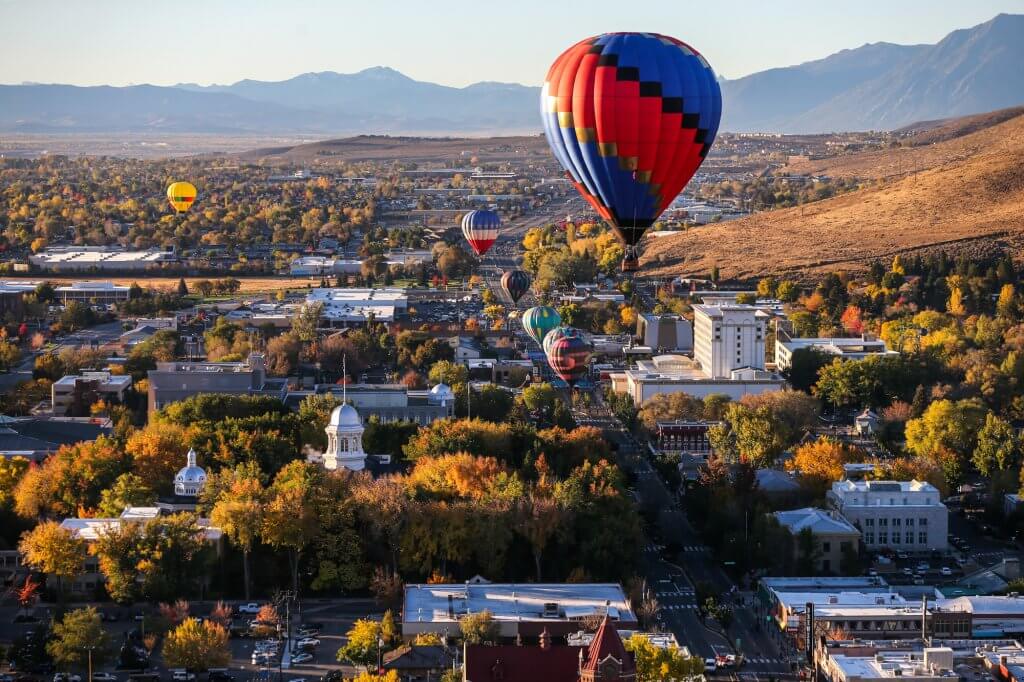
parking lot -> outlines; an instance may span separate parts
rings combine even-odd
[[[339,671],[345,676],[355,676],[356,668],[338,663],[336,653],[345,643],[345,634],[359,617],[380,618],[381,614],[369,600],[319,600],[303,603],[300,616],[293,613],[292,649],[298,653],[299,623],[314,624],[321,627],[311,636],[319,642],[300,649],[310,655],[302,658],[300,663],[291,663],[284,653],[288,648],[283,640],[277,645],[275,655],[254,662],[253,652],[266,646],[267,638],[254,638],[237,634],[245,630],[252,615],[234,614],[230,643],[231,661],[219,679],[224,682],[259,679],[304,680],[312,682],[332,671]],[[132,631],[139,631],[141,623],[134,618],[140,609],[104,607],[100,611],[117,620],[103,622],[114,652],[107,662],[94,666],[94,682],[128,682],[130,673],[137,672],[118,668],[116,652]],[[36,608],[37,622],[14,622],[18,609],[3,606],[0,610],[0,642],[10,644],[47,625],[53,609]],[[160,657],[159,644],[150,660],[150,672],[169,682],[175,682],[172,671],[167,669]],[[50,667],[30,672],[13,671],[19,679],[52,682],[55,673]],[[209,613],[212,604],[193,604],[190,615],[201,617]],[[206,680],[208,676],[204,673],[199,679]],[[103,673],[101,677],[95,679],[95,673]],[[70,609],[85,605],[69,605]]]

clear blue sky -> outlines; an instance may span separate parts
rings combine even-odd
[[[730,79],[772,67],[795,64],[869,42],[934,43],[953,29],[977,25],[1002,12],[1024,13],[1024,0],[862,0],[852,3],[829,0],[567,0],[456,0],[49,0],[0,0],[0,83],[41,82],[86,85],[144,83],[230,83],[244,78],[279,80],[310,71],[352,72],[375,65],[389,66],[415,78],[459,87],[482,79],[538,85],[555,56],[574,41],[600,32],[623,30],[659,31],[685,40],[704,53],[718,73]]]

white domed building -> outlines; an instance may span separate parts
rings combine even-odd
[[[439,405],[443,407],[454,406],[455,398],[454,393],[450,387],[443,383],[439,383],[429,390],[428,399],[430,403]]]
[[[186,466],[179,470],[174,480],[174,491],[176,496],[188,498],[197,498],[206,484],[206,471],[197,465],[197,454],[191,447],[187,454]]]
[[[362,471],[366,465],[366,456],[362,444],[362,436],[365,429],[358,411],[349,404],[343,404],[333,410],[325,430],[328,438],[327,450],[321,455],[311,455],[308,460],[321,465],[328,470],[342,468],[354,471]]]

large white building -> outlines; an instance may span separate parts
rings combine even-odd
[[[405,289],[395,288],[317,288],[311,290],[306,299],[307,304],[322,304],[321,321],[326,327],[343,327],[366,323],[371,317],[378,322],[389,322],[406,313],[408,309],[408,294]]]
[[[836,358],[860,360],[870,356],[880,356],[899,355],[898,351],[889,350],[885,342],[878,339],[869,339],[865,337],[847,338],[834,338],[814,337],[790,338],[781,333],[776,337],[775,348],[775,360],[778,370],[785,370],[791,366],[793,353],[799,349],[812,348]]]
[[[919,481],[845,481],[834,482],[827,496],[830,506],[862,532],[862,544],[869,552],[884,548],[908,552],[943,551],[947,549],[948,509],[941,501],[940,491],[931,484]]]
[[[699,398],[712,394],[725,394],[735,401],[747,394],[758,394],[766,391],[781,390],[785,385],[784,378],[772,372],[748,367],[734,369],[723,377],[710,377],[696,361],[684,355],[658,355],[649,360],[637,360],[636,369],[611,374],[613,390],[630,394],[637,406],[658,394],[682,392]]]
[[[30,256],[30,262],[43,270],[55,272],[120,271],[149,269],[160,266],[163,262],[174,260],[176,255],[172,252],[152,249],[139,251],[128,251],[103,247],[89,247],[55,247]]]
[[[64,305],[71,301],[75,301],[92,304],[112,304],[128,300],[130,293],[130,287],[122,285],[116,285],[108,281],[84,281],[75,282],[70,285],[59,286],[54,289],[56,295]]]
[[[767,325],[772,316],[755,306],[740,304],[709,305],[699,304],[694,306],[694,357],[706,375],[712,378],[728,378],[733,370],[742,368],[765,369],[765,344]]]

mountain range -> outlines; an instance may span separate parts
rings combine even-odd
[[[539,88],[507,83],[483,82],[459,88],[415,80],[387,67],[375,67],[352,74],[325,72],[304,74],[279,82],[245,80],[229,85],[126,86],[0,85],[0,132],[151,132],[274,133],[513,134],[539,132],[538,108]],[[723,80],[723,130],[736,132],[759,131],[803,133],[874,129],[895,129],[921,120],[940,119],[1024,104],[1024,15],[1001,14],[984,24],[952,32],[935,45],[868,44],[800,65],[767,70],[734,80]]]

